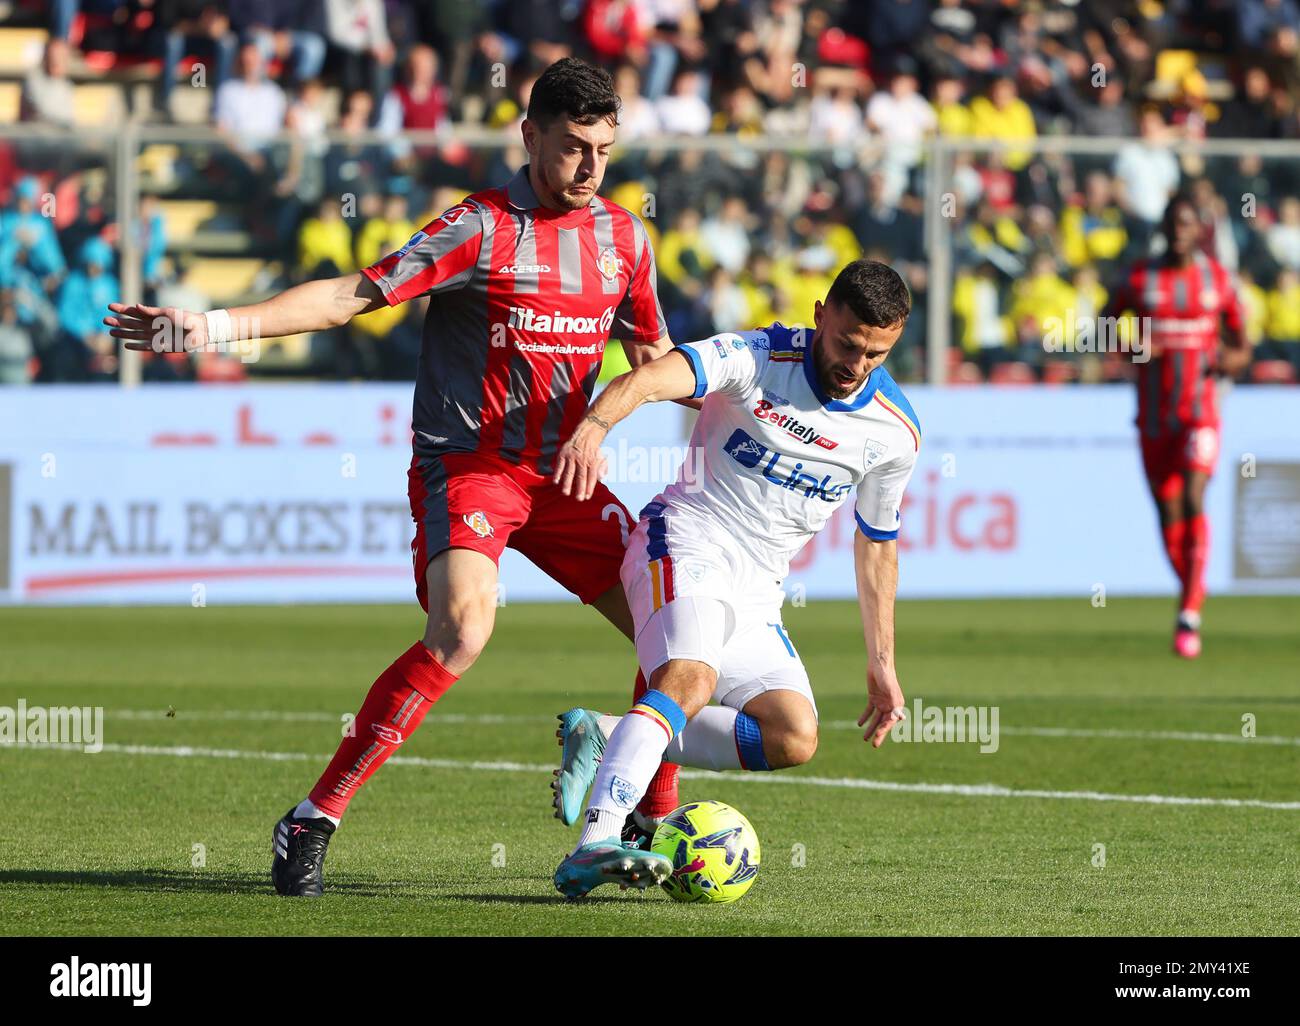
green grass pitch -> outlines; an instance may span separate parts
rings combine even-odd
[[[898,662],[905,693],[930,705],[996,705],[1002,733],[997,753],[981,754],[976,743],[891,743],[873,752],[851,725],[864,706],[862,634],[854,604],[817,602],[787,611],[786,624],[813,678],[823,725],[820,750],[811,765],[777,774],[693,775],[683,781],[683,798],[720,798],[747,813],[763,841],[762,869],[751,892],[735,905],[706,908],[605,888],[572,905],[555,894],[549,876],[575,836],[552,818],[548,780],[556,755],[553,714],[577,703],[619,713],[629,703],[631,648],[593,612],[574,605],[504,607],[485,657],[438,706],[401,754],[411,762],[387,764],[356,798],[330,849],[325,899],[293,902],[275,897],[268,880],[271,825],[309,789],[371,681],[422,629],[416,607],[6,609],[0,612],[0,705],[103,705],[107,751],[93,755],[31,746],[0,748],[5,820],[0,836],[0,933],[24,935],[398,934],[402,935],[1293,934],[1300,923],[1300,703],[1297,682],[1300,598],[1216,598],[1208,605],[1203,659],[1183,664],[1169,654],[1169,600],[1057,601],[901,602],[898,612]],[[1253,717],[1256,738],[1242,738],[1243,717]]]

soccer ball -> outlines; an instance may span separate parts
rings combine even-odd
[[[720,903],[731,902],[743,896],[754,882],[760,863],[760,842],[751,824],[739,811],[717,800],[685,804],[665,818],[655,830],[651,850],[672,859],[674,869],[662,886],[675,901]]]

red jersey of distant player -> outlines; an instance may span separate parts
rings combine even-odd
[[[1244,314],[1232,274],[1199,249],[1183,268],[1154,258],[1136,262],[1107,305],[1108,316],[1130,309],[1142,318],[1140,332],[1149,348],[1149,359],[1137,364],[1138,411],[1136,420],[1148,475],[1160,490],[1175,487],[1175,479],[1190,470],[1211,474],[1217,461],[1220,419],[1216,382],[1221,322],[1228,327],[1233,345],[1241,338]]]
[[[412,421],[414,457],[408,478],[412,510],[417,526],[412,555],[419,599],[426,608],[425,567],[448,547],[474,549],[497,561],[508,543],[586,603],[618,585],[626,534],[636,520],[603,484],[586,503],[564,495],[549,481],[559,449],[585,414],[595,386],[607,340],[654,343],[668,334],[656,291],[654,255],[643,223],[629,211],[598,196],[581,209],[563,212],[541,206],[524,167],[505,186],[473,194],[432,221],[399,250],[362,271],[393,305],[425,294],[430,298],[416,383]]]

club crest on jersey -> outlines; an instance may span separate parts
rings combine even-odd
[[[488,520],[485,513],[481,511],[476,511],[462,516],[464,523],[480,538],[491,537],[494,533],[494,529]]]
[[[870,467],[882,457],[887,451],[887,446],[880,442],[872,439],[867,439],[865,443],[865,458],[866,466]]]
[[[613,247],[603,247],[599,252],[597,258],[597,267],[602,276],[608,281],[615,281],[618,277],[622,267],[622,261]]]

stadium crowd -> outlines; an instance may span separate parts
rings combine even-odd
[[[1171,152],[1167,144],[1215,138],[1296,140],[1300,154],[1300,11],[1295,0],[1029,0],[433,0],[59,0],[15,3],[6,30],[44,29],[42,50],[15,73],[18,119],[59,128],[129,117],[148,123],[211,125],[211,138],[143,150],[141,219],[130,228],[142,250],[146,302],[202,308],[254,298],[296,280],[354,270],[402,244],[430,217],[468,192],[502,182],[524,158],[517,131],[532,80],[551,60],[574,53],[609,67],[623,101],[620,141],[639,142],[611,163],[604,194],[645,216],[658,255],[661,298],[675,339],[778,320],[806,323],[839,265],[864,254],[894,263],[914,291],[915,313],[895,362],[900,378],[923,375],[929,262],[923,237],[925,141],[932,136],[1003,144],[1001,149],[957,146],[945,195],[953,249],[950,374],[956,382],[1100,380],[1124,376],[1124,360],[1044,352],[1046,323],[1100,311],[1119,268],[1151,250],[1167,198],[1179,188],[1196,192],[1213,255],[1238,275],[1257,352],[1255,380],[1295,381],[1300,359],[1300,163],[1237,147],[1230,156]],[[117,347],[99,329],[100,310],[118,291],[115,224],[108,153],[49,139],[8,138],[0,134],[0,381],[108,380],[117,374]],[[419,302],[359,319],[251,372],[401,378],[412,375],[423,311]],[[146,378],[224,378],[249,372],[239,361],[177,357],[148,361]],[[1033,141],[1048,135],[1123,138],[1112,150],[1040,155]],[[471,147],[448,134],[453,123],[501,131],[510,146]],[[675,140],[720,134],[755,144],[705,149],[675,145]],[[407,141],[403,131],[434,132],[433,141]],[[771,138],[802,140],[796,148],[765,146]]]

